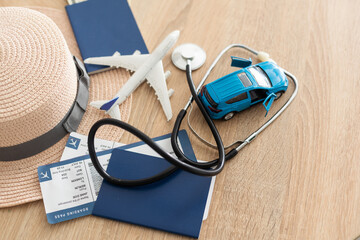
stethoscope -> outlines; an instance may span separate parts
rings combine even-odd
[[[225,148],[220,135],[214,123],[206,111],[197,94],[209,75],[220,59],[227,51],[233,48],[242,48],[254,54],[261,61],[272,61],[267,53],[256,51],[244,45],[238,44],[233,44],[228,46],[220,52],[208,70],[197,88],[195,88],[192,78],[192,63],[195,63],[195,68],[199,67],[205,62],[206,54],[201,48],[193,44],[188,44],[177,47],[171,56],[175,66],[186,70],[187,83],[191,92],[191,96],[183,109],[179,113],[176,119],[171,136],[171,144],[177,159],[164,150],[153,140],[138,129],[120,120],[110,118],[100,120],[94,124],[90,130],[88,137],[88,144],[89,152],[93,165],[101,176],[108,182],[121,186],[137,186],[152,183],[162,179],[168,176],[177,170],[181,169],[200,176],[213,176],[219,174],[223,169],[226,161],[231,159],[236,156],[239,151],[248,144],[277,118],[289,105],[294,99],[298,91],[298,83],[296,77],[287,71],[283,69],[284,73],[294,82],[294,90],[291,96],[283,106],[267,121],[259,128],[242,141],[237,141],[236,147],[225,153]],[[98,129],[104,125],[112,125],[123,129],[131,133],[140,139],[167,161],[173,165],[152,177],[133,180],[119,179],[109,175],[100,164],[96,154],[94,143],[95,135]],[[211,161],[203,162],[195,162],[185,156],[180,147],[178,141],[178,133],[182,122],[187,112],[194,100],[210,129],[216,144],[214,147],[218,149],[218,158]]]

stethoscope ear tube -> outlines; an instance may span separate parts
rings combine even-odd
[[[290,78],[291,78],[294,84],[294,90],[292,94],[285,104],[267,121],[258,129],[254,132],[249,135],[246,139],[242,141],[238,140],[232,143],[224,149],[230,148],[231,146],[238,145],[238,146],[229,152],[226,156],[226,161],[233,157],[231,157],[230,153],[235,154],[238,152],[249,143],[261,132],[270,125],[273,121],[277,119],[281,114],[290,104],[294,99],[297,94],[298,90],[298,82],[295,76],[289,72],[283,69],[284,73]],[[273,61],[266,52],[259,51],[259,52],[247,46],[240,44],[231,44],[222,50],[218,56],[215,59],[205,74],[198,86],[196,92],[200,92],[199,91],[222,56],[229,50],[233,48],[241,48],[246,50],[254,54],[261,61]],[[194,130],[190,124],[189,117],[188,115],[188,124],[190,129],[198,139],[207,145],[213,148],[217,148],[217,146],[209,142],[203,138]],[[191,96],[184,109],[186,110],[190,107],[193,100]],[[189,113],[191,113],[191,108]]]
[[[290,97],[282,107],[267,121],[259,128],[254,132],[247,137],[243,142],[243,143],[239,145],[236,149],[238,151],[239,151],[249,143],[254,140],[256,136],[262,132],[264,130],[281,115],[294,99],[298,92],[298,82],[296,77],[292,74],[284,69],[283,68],[284,73],[289,77],[291,78],[294,84],[294,90],[291,96]]]

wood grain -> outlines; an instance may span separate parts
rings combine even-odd
[[[241,43],[269,52],[276,62],[297,76],[300,83],[299,94],[288,110],[234,159],[227,164],[223,172],[217,176],[209,217],[203,224],[200,239],[355,239],[360,233],[360,120],[360,102],[358,98],[360,86],[360,72],[358,56],[360,52],[360,2],[355,0],[336,1],[332,0],[295,0],[255,1],[178,0],[174,1],[156,0],[149,1],[131,0],[130,4],[144,38],[150,51],[170,32],[175,29],[182,30],[178,43],[194,42],[206,50],[208,59],[204,67],[194,72],[193,79],[198,83],[217,54],[230,43]],[[90,216],[54,225],[47,223],[42,201],[0,210],[0,239],[186,239],[185,237],[128,224]],[[132,112],[129,122],[153,137],[170,132],[175,119],[167,123],[151,88],[143,84],[134,94]],[[245,137],[265,121],[263,107],[257,106],[238,115],[228,123],[216,122],[226,143]],[[176,91],[171,99],[174,115],[186,104],[189,93],[184,73],[172,66],[169,53],[164,59],[164,68],[173,71],[167,85]],[[51,1],[37,0],[25,1],[1,0],[0,6],[29,5],[46,6],[62,9],[65,4],[63,0]],[[189,133],[194,148],[199,159],[216,158],[216,152],[207,148]],[[200,134],[210,139],[209,133],[195,107],[191,121]],[[231,71],[228,56],[216,68],[208,80],[212,80]],[[289,90],[275,105],[271,115],[290,96],[293,85]],[[126,133],[120,141],[130,143],[138,140]],[[242,51],[235,50],[229,54],[245,56]]]

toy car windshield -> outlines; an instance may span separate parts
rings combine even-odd
[[[268,88],[272,86],[272,85],[268,77],[260,67],[256,66],[257,67],[252,67],[248,69],[250,72],[254,77],[254,78],[260,87],[263,87]]]

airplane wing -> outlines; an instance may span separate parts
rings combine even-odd
[[[125,68],[132,71],[136,71],[142,64],[148,56],[150,54],[143,54],[139,55],[123,55],[125,56],[118,55],[102,57],[94,57],[85,59],[85,63],[89,64],[102,65],[114,67],[118,67]]]
[[[165,114],[168,121],[172,118],[172,111],[169,96],[170,91],[168,91],[166,83],[165,75],[164,73],[162,61],[159,61],[145,77],[151,87],[154,89],[158,99],[159,100]]]

